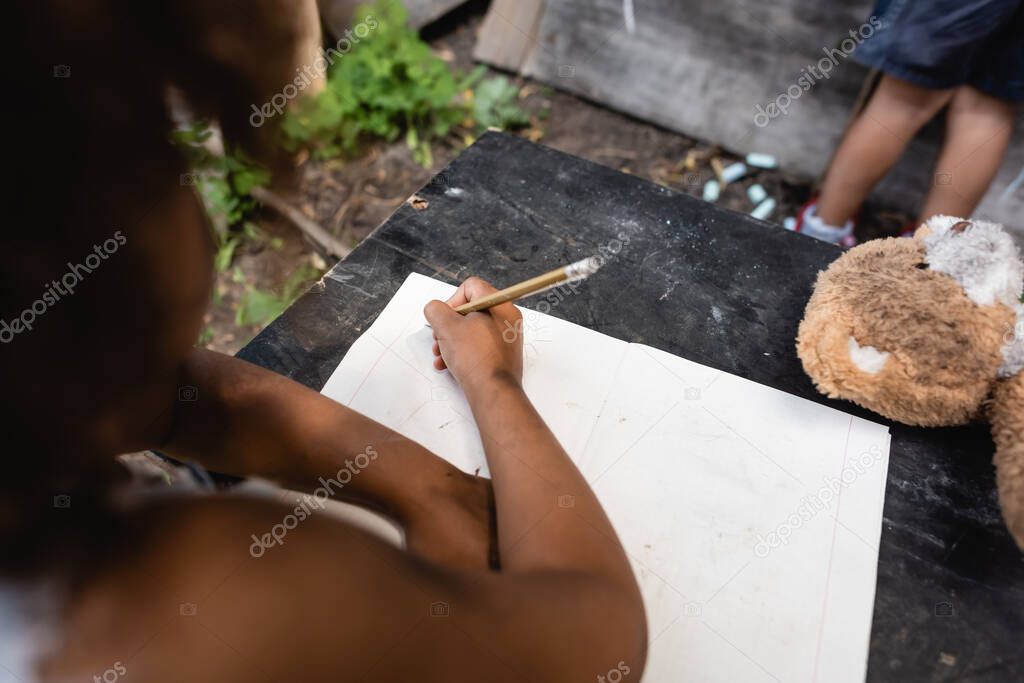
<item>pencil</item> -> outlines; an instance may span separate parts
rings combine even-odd
[[[583,280],[597,272],[603,263],[599,257],[591,257],[556,269],[501,290],[489,295],[463,305],[454,310],[463,315],[488,309],[506,302],[514,301],[562,284]]]

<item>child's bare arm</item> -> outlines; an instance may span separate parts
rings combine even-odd
[[[632,626],[636,651],[629,654],[642,660],[644,644],[644,614],[639,590],[622,546],[591,488],[528,400],[522,388],[522,316],[512,304],[504,304],[489,311],[460,316],[453,308],[496,291],[489,284],[471,277],[447,303],[431,302],[425,312],[436,336],[436,368],[447,367],[464,388],[480,431],[493,479],[498,521],[498,538],[504,571],[514,574],[570,573],[601,588],[616,599],[622,621]]]
[[[449,307],[436,303],[429,312],[444,360],[466,389],[479,424],[495,480],[504,571],[454,569],[442,562],[424,561],[319,513],[287,525],[291,507],[262,501],[219,498],[162,504],[145,512],[148,537],[80,593],[68,621],[67,648],[49,663],[53,677],[104,670],[117,660],[142,680],[332,680],[493,682],[597,680],[613,669],[641,678],[646,652],[646,625],[640,596],[624,553],[591,490],[527,400],[519,385],[521,344],[502,341],[503,322],[517,322],[508,308],[457,319]],[[312,392],[297,392],[268,378],[245,376],[250,366],[222,367],[217,359],[198,357],[195,363],[213,362],[198,388],[219,386],[212,416],[201,411],[185,416],[170,445],[176,454],[209,449],[208,463],[244,462],[228,452],[234,448],[256,448],[259,468],[279,475],[277,458],[287,454],[293,423],[324,431],[326,459],[334,458],[329,429],[340,417]],[[251,555],[252,542],[277,525],[289,529],[279,543]],[[251,442],[265,428],[282,440],[274,449]],[[356,427],[388,444],[386,429],[357,423]],[[282,390],[301,416],[264,395]],[[470,299],[489,289],[475,280],[459,292]],[[372,495],[394,490],[389,482],[373,482]],[[310,462],[293,470],[304,473],[316,468],[316,449]],[[415,452],[399,445],[395,463]],[[337,437],[347,452],[364,446]],[[213,430],[227,434],[223,443],[212,439]],[[557,502],[570,494],[572,506]],[[264,423],[284,422],[273,430]]]
[[[405,437],[289,379],[240,360],[204,350],[195,350],[186,362],[181,385],[195,388],[193,400],[178,402],[172,433],[162,449],[174,457],[193,460],[220,473],[268,477],[297,490],[314,491],[330,478],[341,484],[330,487],[334,497],[375,509],[391,516],[406,528],[410,549],[433,559],[486,567],[491,537],[490,481],[466,474]]]

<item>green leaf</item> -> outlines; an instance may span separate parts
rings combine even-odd
[[[194,181],[211,223],[214,239],[219,249],[227,247],[230,251],[220,259],[222,264],[230,260],[230,253],[238,244],[228,247],[230,241],[244,230],[242,224],[258,205],[250,194],[256,187],[269,185],[271,178],[269,171],[255,163],[240,150],[229,151],[222,156],[217,156],[209,152],[204,145],[213,133],[208,122],[198,121],[171,133],[171,141],[181,152],[190,169],[190,176]]]
[[[231,237],[222,244],[217,251],[215,258],[215,268],[217,272],[225,272],[230,266],[236,249],[240,240],[236,237]]]
[[[477,67],[460,81],[458,88],[460,91],[472,88],[477,85],[486,74],[487,72],[487,67],[483,65],[478,65]]]
[[[212,342],[215,336],[215,332],[211,326],[206,326],[200,333],[197,343],[200,346],[206,346]]]
[[[240,326],[252,326],[263,327],[281,315],[312,281],[320,275],[320,271],[307,264],[294,271],[280,288],[280,293],[255,289],[248,289],[243,296],[236,314],[236,324]]]
[[[235,318],[236,326],[263,326],[278,317],[285,309],[287,305],[283,299],[273,293],[256,289],[247,291],[243,296]]]
[[[529,122],[529,115],[518,106],[519,89],[503,75],[484,80],[477,88],[474,94],[474,116],[478,133],[491,127],[506,129],[526,126]]]

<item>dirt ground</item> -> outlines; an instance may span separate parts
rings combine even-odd
[[[524,78],[514,79],[522,87],[521,106],[532,115],[532,126],[517,132],[537,142],[699,197],[706,181],[715,177],[712,158],[727,166],[749,152],[724,149],[661,128]],[[426,169],[415,162],[404,142],[372,144],[358,158],[323,162],[299,158],[297,189],[288,198],[308,216],[347,243],[355,245],[390,216],[398,206],[465,149],[465,131],[459,131],[433,147],[434,165]],[[281,286],[296,269],[309,263],[322,272],[327,266],[294,228],[268,210],[257,221],[267,235],[277,238],[278,248],[263,244],[248,244],[239,250],[232,268],[219,276],[215,300],[209,314],[203,341],[208,348],[234,354],[258,332],[257,328],[235,326],[235,311],[247,288],[273,289]],[[723,188],[718,205],[747,214],[755,206],[747,195],[747,187],[759,183],[778,204],[768,221],[780,224],[799,209],[812,192],[812,183],[777,170],[752,169],[748,176]],[[485,4],[473,1],[469,6],[423,31],[438,55],[465,73],[473,67],[472,54]],[[857,232],[861,239],[894,234],[911,218],[903,213],[885,211],[869,205],[863,210]]]

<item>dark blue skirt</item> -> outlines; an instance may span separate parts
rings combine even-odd
[[[1000,99],[1012,102],[1024,102],[1024,0],[878,0],[873,15],[882,25],[854,51],[853,58],[863,64],[926,88],[947,89],[967,84]]]

